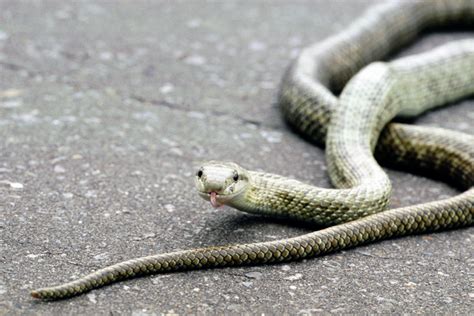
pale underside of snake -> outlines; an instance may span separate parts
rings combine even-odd
[[[360,69],[414,39],[418,33],[428,27],[457,23],[469,24],[474,18],[474,1],[458,1],[438,0],[427,2],[405,2],[385,4],[373,8],[345,31],[303,51],[285,74],[280,90],[280,103],[286,120],[299,131],[319,143],[326,143],[328,168],[332,183],[339,189],[323,189],[277,175],[248,171],[234,163],[210,162],[203,165],[196,173],[195,182],[200,195],[216,206],[225,204],[247,212],[298,219],[329,227],[306,235],[275,241],[194,249],[138,258],[113,265],[63,285],[35,290],[31,293],[34,298],[55,299],[73,296],[116,281],[144,274],[206,268],[279,262],[312,257],[374,241],[392,237],[472,225],[474,221],[474,136],[439,129],[387,123],[398,114],[417,115],[429,109],[472,95],[474,91],[474,40],[466,40],[446,45],[423,54],[407,57],[388,63],[375,62],[356,73]],[[390,181],[373,157],[374,150],[382,157],[389,158],[396,164],[434,171],[466,191],[449,199],[385,211],[391,192]],[[339,91],[343,88],[340,98],[336,98],[329,90]]]

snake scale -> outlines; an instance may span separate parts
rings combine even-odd
[[[204,164],[196,173],[195,181],[199,194],[215,207],[225,204],[247,212],[299,219],[328,227],[299,237],[274,241],[186,250],[133,259],[110,266],[63,285],[31,291],[34,298],[55,299],[70,297],[119,280],[145,274],[195,269],[288,261],[312,257],[387,238],[473,225],[474,219],[474,137],[462,133],[433,128],[387,123],[397,115],[414,116],[427,110],[474,94],[474,40],[465,40],[444,45],[429,52],[399,59],[388,63],[374,62],[414,40],[421,31],[434,27],[457,24],[470,25],[474,19],[474,1],[435,0],[431,1],[394,2],[373,7],[344,31],[304,50],[290,66],[284,76],[280,89],[279,99],[282,111],[289,124],[310,139],[322,145],[325,141],[329,175],[336,189],[322,189],[291,179],[276,175],[246,170],[235,163],[212,161]],[[374,150],[377,156],[390,160],[394,164],[437,173],[465,191],[457,196],[443,200],[385,211],[391,192],[390,182],[373,157]],[[342,91],[338,98],[333,94]]]

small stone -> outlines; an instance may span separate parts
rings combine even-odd
[[[172,84],[168,83],[167,83],[160,88],[160,92],[163,94],[167,94],[173,91],[174,90],[174,86]]]
[[[100,253],[102,254],[95,255],[93,258],[96,260],[103,260],[108,258],[109,257],[107,253]]]
[[[184,59],[184,62],[187,64],[196,66],[200,66],[206,63],[206,58],[202,56],[198,55],[190,55]]]
[[[88,296],[87,297],[91,303],[96,304],[97,302],[96,298],[96,294],[90,293],[86,295]]]
[[[57,166],[54,166],[54,172],[57,173],[65,173],[66,171],[66,170],[63,166],[59,165],[55,165]]]
[[[254,282],[242,282],[243,285],[248,288],[252,287],[253,283]]]
[[[65,156],[60,156],[58,157],[57,157],[53,159],[52,159],[50,163],[53,165],[55,165],[60,162],[65,160],[68,158]]]
[[[9,89],[1,91],[0,92],[0,98],[14,98],[20,96],[23,92],[23,90],[17,89]]]
[[[67,192],[62,194],[63,198],[67,199],[71,199],[75,196],[72,194],[73,193]]]
[[[172,309],[169,310],[164,313],[164,316],[179,316],[179,314],[177,313]],[[156,314],[153,314],[149,316],[153,316]]]
[[[175,206],[171,204],[168,204],[164,205],[164,207],[167,211],[171,213],[175,211]]]
[[[11,182],[7,180],[0,180],[0,187],[10,188],[19,190],[23,188],[23,184],[19,183]]]
[[[33,259],[41,256],[43,254],[29,254],[25,256],[28,258],[29,258]]]
[[[281,268],[282,271],[290,271],[291,269],[292,268],[288,265],[283,265]]]
[[[444,302],[448,304],[453,302],[453,299],[449,297],[446,297],[442,299]]]
[[[262,273],[258,272],[249,272],[244,275],[247,277],[253,279],[261,279],[262,277]]]
[[[17,190],[20,190],[24,188],[23,184],[16,182],[11,182],[10,184],[10,188]]]
[[[299,280],[303,278],[303,275],[301,273],[297,273],[297,274],[284,278],[285,280],[294,281]]]

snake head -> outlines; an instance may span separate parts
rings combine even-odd
[[[197,171],[195,175],[195,186],[200,196],[204,199],[210,201],[213,207],[217,208],[225,204],[230,205],[233,200],[245,192],[248,185],[249,177],[248,173],[245,169],[234,163],[230,162],[223,162],[211,161],[202,165]]]

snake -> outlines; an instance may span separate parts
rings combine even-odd
[[[324,228],[307,234],[280,240],[192,249],[142,257],[115,264],[61,285],[33,290],[30,294],[36,299],[54,300],[75,296],[117,281],[146,274],[230,266],[265,264],[301,260],[389,238],[470,226],[474,223],[474,135],[432,127],[425,127],[389,122],[397,116],[416,116],[435,107],[451,103],[474,94],[474,40],[464,40],[446,44],[431,51],[386,62],[378,61],[414,40],[420,32],[435,27],[457,24],[470,25],[474,19],[474,1],[435,0],[415,2],[387,2],[371,8],[344,31],[305,49],[290,65],[284,75],[279,92],[280,107],[286,121],[297,131],[318,144],[325,145],[329,176],[335,188],[321,188],[279,175],[248,170],[233,162],[208,161],[195,172],[194,181],[199,195],[216,207],[226,205],[245,212],[311,222]],[[453,197],[421,204],[386,210],[391,196],[391,182],[374,157],[374,153],[396,165],[437,173],[464,191]]]

